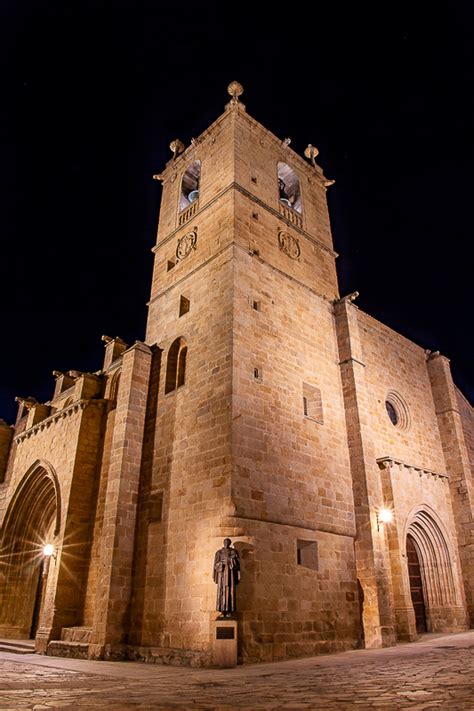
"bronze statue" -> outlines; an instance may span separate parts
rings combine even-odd
[[[215,555],[213,570],[213,579],[217,586],[217,591],[216,610],[222,613],[224,617],[230,615],[236,610],[236,587],[240,580],[240,559],[237,550],[231,547],[231,540],[227,537],[224,541],[224,547],[218,550]]]

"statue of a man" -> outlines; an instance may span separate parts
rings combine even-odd
[[[224,541],[224,547],[218,550],[215,555],[213,570],[213,579],[217,586],[217,591],[216,610],[220,612],[225,616],[229,615],[236,610],[236,587],[240,580],[240,561],[238,551],[231,547],[231,540],[227,537]]]

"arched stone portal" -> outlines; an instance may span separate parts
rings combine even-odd
[[[455,562],[447,537],[443,532],[433,513],[424,508],[416,511],[410,519],[406,532],[406,553],[410,594],[415,615],[417,632],[426,631],[430,632],[457,631],[465,628],[465,611],[459,590],[459,584]]]
[[[0,542],[0,636],[14,638],[29,638],[36,630],[41,623],[42,604],[47,584],[49,560],[43,565],[44,559],[42,550],[45,543],[50,542],[59,532],[61,517],[61,501],[58,480],[53,468],[48,463],[37,460],[29,469],[18,486],[7,510],[1,531]]]

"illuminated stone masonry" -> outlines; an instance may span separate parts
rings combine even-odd
[[[414,344],[357,308],[357,292],[340,298],[326,196],[331,184],[315,161],[319,151],[310,144],[302,157],[251,117],[240,100],[243,89],[236,81],[229,86],[230,100],[221,116],[187,147],[178,138],[171,142],[172,157],[159,175],[162,191],[146,337],[130,346],[120,338],[104,336],[104,362],[95,373],[53,371],[55,389],[49,402],[19,396],[17,421],[13,427],[0,420],[0,637],[34,639],[37,653],[98,659],[128,659],[193,666],[261,661],[272,661],[356,648],[389,646],[428,631],[464,631],[474,619],[473,409],[452,383],[448,359]],[[241,568],[234,610],[216,611],[213,557],[228,537]]]
[[[421,477],[424,476],[428,478],[430,477],[439,478],[447,482],[449,478],[447,474],[441,473],[437,473],[428,469],[410,464],[404,462],[390,457],[382,457],[376,460],[381,470],[389,470],[393,467],[397,467],[400,469],[408,470],[408,474],[412,473]]]

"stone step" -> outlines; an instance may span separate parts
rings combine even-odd
[[[46,653],[48,656],[52,656],[81,659],[88,659],[88,653],[89,643],[70,641],[54,640],[49,642]]]
[[[18,654],[33,654],[35,644],[34,640],[16,640],[0,639],[0,651],[4,652],[8,652]]]
[[[91,639],[92,628],[84,626],[78,626],[74,627],[63,627],[61,633],[61,641],[80,642],[85,643],[89,643]]]

